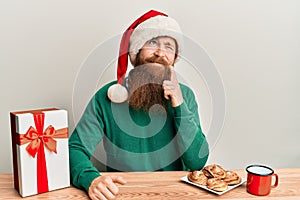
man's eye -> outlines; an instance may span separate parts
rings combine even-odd
[[[152,46],[157,46],[157,41],[153,40],[152,40],[148,43]]]
[[[172,46],[167,46],[167,49],[173,51],[174,51],[175,48]]]

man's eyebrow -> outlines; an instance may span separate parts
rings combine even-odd
[[[164,43],[164,45],[169,46],[175,47],[175,44],[172,44],[172,43],[168,41]]]

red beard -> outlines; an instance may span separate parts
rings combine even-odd
[[[164,57],[160,57],[154,56],[156,55],[146,58],[144,59],[146,60],[142,60],[139,55],[138,53],[137,55],[136,62],[136,66],[142,65],[148,63],[158,63],[163,65],[167,65],[165,66],[169,65],[167,61]]]
[[[164,97],[164,92],[162,88],[162,84],[164,80],[170,80],[171,72],[169,67],[161,64],[155,63],[149,63],[137,66],[132,70],[130,72],[128,77],[129,99],[129,104],[133,109],[138,110],[142,110],[148,113],[151,107],[151,112],[161,113],[164,112],[167,106],[167,101]],[[159,106],[153,106],[155,105],[161,105]]]

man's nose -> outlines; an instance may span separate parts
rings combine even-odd
[[[155,55],[161,57],[165,56],[166,52],[165,49],[164,49],[160,47],[156,48],[156,49],[154,53]]]

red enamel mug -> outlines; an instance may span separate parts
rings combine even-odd
[[[278,186],[279,179],[277,174],[273,172],[275,171],[269,167],[262,165],[251,165],[246,168],[247,174],[247,192],[254,195],[263,196],[270,194],[272,188],[274,188]],[[272,184],[272,180],[274,176],[275,180],[274,184]]]

